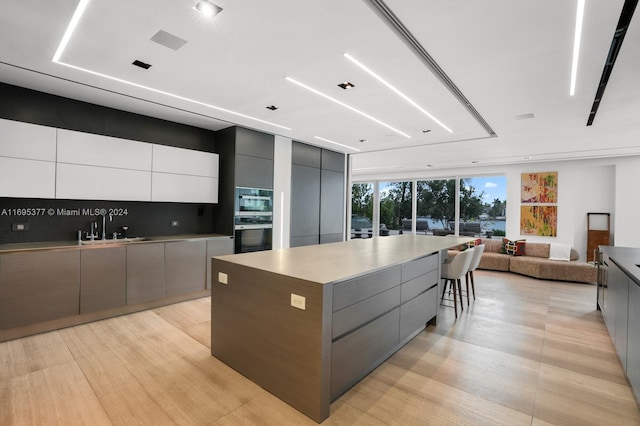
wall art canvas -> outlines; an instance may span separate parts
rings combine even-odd
[[[558,195],[558,172],[540,172],[538,173],[525,173],[521,174],[521,203],[557,203]]]
[[[520,229],[521,235],[532,235],[557,237],[557,206],[537,206],[521,206],[520,219]]]

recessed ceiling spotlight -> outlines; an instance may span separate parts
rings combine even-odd
[[[425,167],[428,169],[433,167],[433,165],[431,164],[429,164]]]
[[[422,133],[429,133],[432,131],[429,129],[425,129],[427,130],[423,130]]]
[[[194,10],[196,10],[200,12],[207,17],[212,17],[220,13],[223,9],[220,7],[207,0],[201,0],[194,6]]]
[[[150,68],[153,65],[148,64],[138,60],[134,60],[131,64],[137,66],[146,70]]]
[[[339,84],[336,86],[340,87],[345,90],[355,87],[355,85],[347,81],[344,82]]]
[[[268,109],[274,111],[278,109],[279,109],[279,107],[275,105],[270,105],[265,107]]]
[[[366,139],[359,139],[359,142],[364,143],[368,142],[368,140]]]
[[[478,160],[474,160],[470,162],[473,164],[477,164],[480,162]]]
[[[534,158],[531,156],[525,156],[524,159],[526,160],[530,160]]]

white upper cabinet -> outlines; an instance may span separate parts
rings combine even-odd
[[[56,162],[56,130],[55,128],[14,121],[2,119],[0,119],[0,156],[27,159]]]
[[[78,164],[125,169],[151,171],[152,144],[105,136],[59,129],[58,133],[57,162],[62,163]]]
[[[46,161],[32,160],[4,157],[0,157],[0,196],[4,197],[27,198],[44,198],[51,199],[55,198],[55,163]]]
[[[209,177],[184,175],[154,172],[152,175],[152,201],[161,202],[209,203],[218,203],[218,179]]]
[[[91,166],[59,163],[57,167],[56,199],[104,200],[127,201],[151,201],[151,172],[144,171]]]
[[[214,178],[218,178],[218,154],[204,152],[166,146],[160,145],[153,145],[153,171],[158,172],[209,177]]]

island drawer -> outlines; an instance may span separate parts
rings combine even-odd
[[[400,285],[354,304],[334,313],[332,321],[332,338],[334,339],[352,331],[398,306],[400,302]]]
[[[433,286],[438,284],[439,277],[438,270],[436,269],[406,282],[403,282],[401,288],[401,302],[403,303],[415,297]]]
[[[438,254],[431,255],[416,259],[408,262],[402,265],[402,282],[406,282],[426,273],[427,272],[438,269],[439,258]]]
[[[424,328],[427,322],[436,316],[438,305],[438,297],[437,284],[435,286],[404,304],[401,306],[400,321],[400,340],[405,339],[415,332]]]
[[[333,312],[335,312],[385,291],[400,284],[401,282],[401,266],[395,266],[356,278],[334,284],[333,289]]]
[[[331,383],[330,388],[331,400],[334,400],[365,376],[388,357],[395,349],[399,341],[399,332],[400,310],[397,308],[343,338],[333,342],[331,350]]]

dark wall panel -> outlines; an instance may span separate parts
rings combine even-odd
[[[213,228],[213,204],[164,203],[109,201],[0,198],[0,244],[25,242],[77,240],[77,230],[90,231],[90,222],[99,222],[100,235],[102,230],[102,217],[95,214],[84,214],[86,209],[94,213],[102,208],[107,211],[106,226],[108,239],[112,237],[112,232],[122,232],[122,226],[128,226],[127,236],[149,236],[211,233]],[[27,224],[29,231],[12,231],[13,224]],[[115,214],[110,222],[108,214],[112,208]],[[178,227],[171,227],[171,221],[179,221]]]
[[[101,106],[6,84],[0,84],[0,118],[84,132],[185,148],[215,153],[215,132],[208,130]]]

